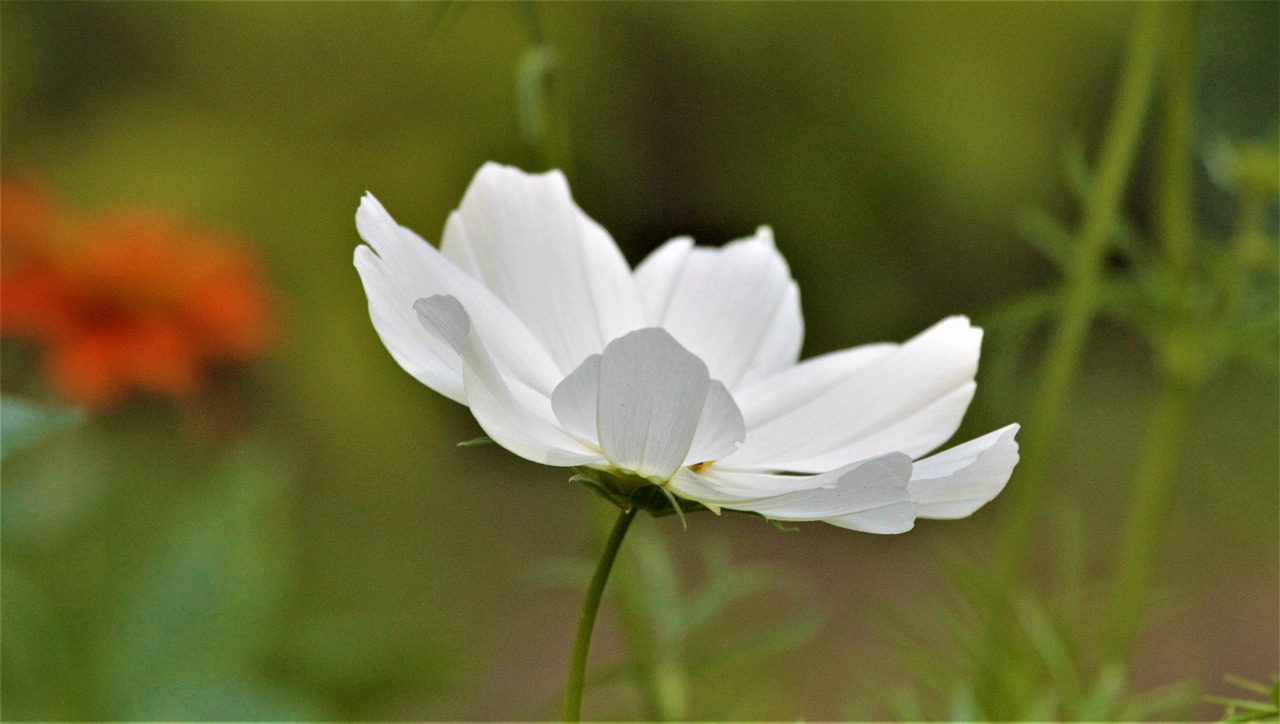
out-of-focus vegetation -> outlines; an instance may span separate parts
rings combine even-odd
[[[0,3],[2,172],[49,188],[63,213],[87,218],[105,209],[142,209],[229,234],[262,260],[279,329],[264,357],[219,368],[206,388],[177,400],[155,393],[68,417],[17,405],[8,394],[63,409],[40,369],[40,346],[4,335],[2,715],[8,719],[517,719],[544,716],[559,693],[580,591],[543,585],[547,561],[597,551],[592,497],[557,471],[523,463],[495,447],[454,448],[480,433],[465,409],[431,393],[397,368],[374,335],[351,259],[356,201],[371,189],[403,223],[432,239],[482,161],[566,168],[580,206],[611,231],[633,263],[672,235],[716,245],[770,223],[804,293],[807,356],[871,340],[902,339],[947,314],[968,313],[987,328],[979,393],[959,437],[1030,417],[1060,315],[1053,300],[1083,231],[1137,11],[1126,4],[423,3]],[[1280,9],[1261,3],[1205,3],[1180,50],[1162,37],[1156,77],[1183,58],[1191,67],[1185,187],[1169,191],[1160,120],[1176,90],[1157,80],[1100,261],[1105,287],[1072,371],[1015,575],[1000,577],[1003,537],[1018,517],[1020,470],[1005,495],[969,519],[886,538],[809,525],[784,534],[745,516],[640,519],[618,571],[616,618],[603,617],[592,661],[602,685],[588,692],[588,715],[765,718],[1222,717],[1223,705],[1196,702],[1229,674],[1269,681],[1280,657],[1277,382],[1274,308]],[[1135,481],[1151,464],[1153,411],[1174,404],[1188,426],[1157,459],[1169,481],[1148,541],[1131,533]],[[1133,624],[1107,607],[1126,550],[1151,545],[1150,578]],[[1195,389],[1168,403],[1166,381],[1195,360]],[[1260,325],[1243,331],[1223,322],[1222,310],[1259,308]],[[1105,651],[1109,628],[1133,626],[1131,654]],[[1165,285],[1170,237],[1185,240],[1175,286]],[[1167,198],[1192,199],[1182,227],[1168,229]],[[713,667],[736,642],[755,657]],[[1258,253],[1245,271],[1232,267],[1242,247]],[[990,638],[993,610],[1013,634]],[[722,540],[738,567],[712,554]],[[1232,273],[1255,281],[1222,287]]]

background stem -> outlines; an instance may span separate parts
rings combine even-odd
[[[1011,511],[1003,541],[1000,572],[1005,581],[1015,578],[1026,558],[1029,536],[1033,525],[1065,402],[1091,321],[1097,310],[1103,260],[1132,171],[1133,163],[1149,108],[1170,10],[1158,2],[1138,5],[1117,98],[1090,191],[1072,265],[1067,278],[1062,315],[1045,357],[1031,415],[1023,440],[1023,455],[1015,479],[1006,492]]]
[[[1151,566],[1161,530],[1169,489],[1181,450],[1181,445],[1189,420],[1195,389],[1192,385],[1179,380],[1166,378],[1156,410],[1135,488],[1133,501],[1129,513],[1124,519],[1127,525],[1119,550],[1119,563],[1115,576],[1106,633],[1107,660],[1122,664],[1135,637],[1151,575]]]
[[[978,697],[991,716],[1017,716],[1017,712],[998,712],[999,703],[1009,700],[1001,674],[1003,660],[1013,652],[1008,622],[1013,615],[1000,592],[1013,590],[1027,559],[1037,511],[1042,508],[1044,488],[1065,403],[1091,322],[1098,309],[1103,261],[1130,178],[1150,106],[1169,21],[1169,11],[1163,4],[1148,3],[1137,6],[1116,98],[1087,197],[1082,224],[1077,235],[1073,259],[1067,270],[1061,316],[1042,363],[1040,381],[1023,439],[1020,467],[1004,494],[1008,511],[996,566],[993,595],[986,622],[985,641],[978,678]]]
[[[1187,298],[1194,242],[1193,205],[1190,152],[1194,117],[1195,59],[1196,34],[1200,9],[1197,3],[1175,5],[1170,8],[1171,31],[1162,110],[1158,129],[1152,203],[1153,223],[1164,257],[1165,267],[1179,320],[1156,341],[1162,368],[1160,397],[1156,407],[1129,514],[1124,519],[1126,527],[1118,551],[1119,563],[1115,575],[1107,622],[1105,651],[1108,662],[1123,663],[1136,637],[1150,579],[1155,550],[1163,526],[1168,491],[1173,480],[1182,439],[1189,421],[1192,400],[1203,373],[1205,352],[1199,342],[1205,335],[1194,332],[1195,320]]]

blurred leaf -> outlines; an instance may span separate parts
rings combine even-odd
[[[736,565],[732,563],[727,551],[722,545],[708,544],[703,552],[704,570],[708,572],[709,580],[690,596],[685,608],[686,625],[692,630],[705,626],[721,611],[736,602],[760,592],[774,588],[783,588],[795,584],[795,580],[778,570],[760,565]]]
[[[1054,546],[1055,554],[1053,558],[1054,578],[1059,584],[1055,588],[1057,595],[1054,601],[1056,609],[1066,611],[1078,611],[1082,603],[1082,598],[1086,590],[1086,580],[1088,564],[1088,531],[1083,511],[1078,501],[1068,498],[1057,503],[1057,535]]]
[[[145,691],[132,704],[138,718],[158,718],[171,720],[196,719],[223,721],[299,721],[323,719],[323,715],[314,704],[294,692],[273,684],[254,674],[215,668],[178,675]]]
[[[370,612],[316,615],[303,618],[291,627],[283,643],[279,667],[294,669],[309,683],[314,683],[341,696],[368,701],[379,691],[390,694],[411,692],[420,693],[453,680],[458,669],[457,657],[446,650],[423,622],[404,615],[386,615]]]
[[[700,676],[711,674],[722,668],[749,663],[797,648],[813,638],[822,629],[827,617],[817,612],[806,612],[794,617],[786,619],[764,630],[746,634],[722,648],[700,657],[693,666],[694,673]]]
[[[7,462],[4,471],[4,540],[6,545],[20,545],[24,547],[48,547],[66,540],[72,531],[89,522],[115,484],[110,472],[113,451],[93,425],[86,425],[81,434],[51,437],[38,447]]]
[[[23,449],[32,446],[51,434],[69,428],[84,419],[84,414],[81,410],[62,408],[52,408],[16,398],[7,396],[0,399],[0,461]]]
[[[1126,698],[1117,714],[1117,718],[1130,721],[1169,720],[1189,720],[1197,697],[1199,687],[1194,682],[1181,682],[1147,692],[1131,694]]]
[[[896,692],[893,706],[897,719],[901,721],[925,721],[929,720],[924,711],[919,695],[913,689],[904,689]]]
[[[456,0],[444,0],[433,3],[415,3],[408,5],[415,8],[430,7],[435,11],[428,21],[428,35],[424,46],[427,52],[433,51],[452,30],[463,13],[467,3]]]
[[[1250,692],[1263,696],[1264,700],[1256,700],[1228,697],[1206,696],[1205,701],[1226,707],[1223,720],[1227,722],[1240,722],[1274,720],[1280,718],[1280,676],[1273,677],[1271,686],[1232,675],[1223,678],[1227,683]]]
[[[1070,266],[1073,254],[1074,238],[1058,221],[1042,210],[1036,209],[1022,213],[1017,224],[1022,237],[1026,240],[1049,261],[1060,270],[1065,270]]]
[[[521,136],[530,143],[537,144],[544,141],[547,131],[547,89],[557,65],[557,56],[549,46],[537,45],[524,53],[517,68],[516,83],[517,105]]]
[[[1117,666],[1107,666],[1100,671],[1093,687],[1089,690],[1078,709],[1072,713],[1074,718],[1083,721],[1100,721],[1113,719],[1120,706],[1126,688],[1127,676],[1123,669]]]
[[[3,574],[3,616],[0,620],[4,644],[0,651],[0,664],[3,668],[1,695],[4,703],[5,720],[72,720],[80,717],[75,710],[75,699],[85,686],[76,678],[82,675],[73,656],[67,623],[54,600],[19,569],[6,561]]]
[[[984,719],[978,706],[976,694],[972,687],[966,685],[962,682],[956,682],[952,696],[948,717],[949,721],[955,722],[976,721]]]
[[[619,569],[615,594],[639,686],[646,701],[646,718],[662,720],[686,720],[690,686],[686,662],[689,627],[685,601],[682,596],[680,577],[669,547],[652,525],[634,530],[624,553],[627,562]]]
[[[494,444],[494,442],[489,436],[482,436],[467,440],[457,443],[456,447],[470,447]]]
[[[1029,591],[1019,598],[1016,605],[1019,620],[1031,641],[1046,664],[1056,690],[1063,699],[1070,701],[1078,697],[1081,685],[1079,673],[1076,666],[1076,657],[1069,643],[1061,633],[1049,613]]]
[[[1083,138],[1075,135],[1065,143],[1062,150],[1062,161],[1064,178],[1073,197],[1076,201],[1082,204],[1088,199],[1093,180],[1093,171],[1090,167],[1087,148]]]
[[[255,679],[250,663],[267,633],[272,630],[282,594],[290,579],[290,551],[283,523],[284,470],[264,449],[242,450],[202,499],[193,502],[178,519],[167,542],[139,582],[125,594],[105,642],[101,676],[114,716],[124,719],[259,718],[288,718],[300,715],[289,700]]]

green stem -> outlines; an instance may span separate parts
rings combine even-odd
[[[1192,400],[1204,370],[1203,335],[1195,333],[1188,308],[1177,307],[1183,323],[1174,326],[1158,341],[1163,384],[1137,481],[1121,545],[1108,616],[1105,649],[1109,661],[1123,663],[1137,633],[1151,575],[1154,552],[1163,526],[1167,497],[1178,459],[1179,447],[1189,421]],[[1152,203],[1155,229],[1160,242],[1174,300],[1183,300],[1190,280],[1194,238],[1190,153],[1192,133],[1196,33],[1200,8],[1195,3],[1172,7],[1169,59],[1164,79],[1165,95],[1157,143],[1157,159]]]
[[[1090,325],[1099,305],[1103,261],[1129,181],[1146,120],[1164,44],[1169,12],[1161,4],[1147,3],[1137,7],[1113,110],[1105,133],[1096,170],[1089,191],[1071,265],[1067,271],[1061,316],[1045,355],[1031,413],[1023,438],[1022,457],[1016,476],[1004,494],[1008,512],[996,565],[995,591],[1010,591],[1021,573],[1028,554],[1037,511],[1043,506],[1043,492],[1066,399]],[[1007,622],[1013,614],[1005,600],[992,599],[986,623],[986,639],[978,674],[979,697],[988,714],[998,718],[1020,714],[996,710],[1010,699],[1002,673],[1007,667],[1002,663],[1015,649]]]
[[[523,90],[537,96],[518,99],[522,106],[522,123],[528,122],[533,114],[540,120],[540,137],[529,139],[540,145],[545,161],[549,169],[559,169],[572,179],[572,161],[566,109],[558,87],[558,61],[551,45],[546,41],[537,0],[526,0],[522,3],[531,46],[529,51],[542,53],[542,62],[546,64],[539,75],[537,87]],[[527,107],[531,102],[537,109]]]
[[[1115,576],[1106,633],[1107,658],[1111,662],[1122,663],[1136,635],[1151,575],[1151,565],[1161,532],[1169,490],[1179,458],[1182,440],[1189,422],[1195,389],[1195,385],[1167,377],[1154,416],[1129,513],[1125,518],[1127,526],[1119,550],[1120,559]]]
[[[1164,102],[1158,137],[1154,185],[1153,212],[1155,229],[1162,246],[1173,293],[1181,299],[1191,271],[1194,237],[1191,183],[1191,153],[1194,107],[1196,33],[1200,11],[1199,4],[1185,3],[1171,9],[1172,31],[1169,45],[1167,70],[1164,77]]]
[[[579,619],[567,677],[562,720],[566,722],[575,722],[581,720],[581,706],[590,642],[599,605],[612,567],[627,531],[638,509],[632,508],[620,513],[611,531],[590,583]]]
[[[1043,489],[1067,395],[1091,322],[1098,308],[1103,261],[1131,173],[1149,107],[1163,44],[1168,11],[1161,3],[1148,3],[1138,6],[1116,102],[1102,148],[1096,174],[1088,196],[1075,253],[1066,281],[1062,314],[1044,360],[1031,417],[1025,428],[1022,458],[1016,478],[1005,493],[1011,512],[1003,541],[999,572],[1006,581],[1017,576],[1025,560],[1036,511],[1041,506]]]

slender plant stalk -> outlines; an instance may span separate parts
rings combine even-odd
[[[1122,664],[1135,638],[1146,598],[1154,555],[1162,530],[1170,487],[1181,451],[1181,445],[1189,421],[1196,388],[1193,384],[1167,377],[1155,412],[1134,492],[1119,553],[1119,563],[1115,574],[1106,631],[1106,652],[1108,661]]]
[[[566,722],[578,722],[581,717],[581,706],[590,642],[599,605],[611,570],[627,531],[638,509],[632,508],[621,512],[615,522],[590,582],[579,619],[567,677],[562,720]]]
[[[1155,227],[1180,320],[1157,342],[1162,364],[1162,387],[1125,524],[1108,612],[1105,649],[1108,661],[1123,663],[1137,635],[1149,585],[1155,549],[1158,544],[1182,440],[1190,418],[1192,402],[1205,366],[1192,312],[1183,302],[1189,285],[1194,241],[1190,150],[1194,119],[1195,49],[1200,8],[1195,4],[1182,4],[1171,9],[1172,24],[1162,112],[1157,140],[1157,161],[1152,203]]]
[[[995,591],[1010,591],[1025,565],[1036,515],[1039,508],[1066,399],[1090,325],[1098,310],[1103,261],[1131,175],[1134,161],[1150,107],[1167,30],[1168,10],[1160,3],[1147,3],[1137,6],[1117,93],[1088,195],[1071,265],[1067,270],[1061,315],[1043,361],[1030,419],[1026,425],[1019,471],[1005,493],[1009,510],[997,560]],[[995,710],[1008,694],[1000,674],[1003,660],[1014,650],[1007,621],[1012,614],[1001,602],[993,600],[986,624],[986,642],[979,665],[978,682],[979,695],[988,714],[997,718],[1006,713]]]
[[[1133,163],[1147,117],[1166,32],[1168,9],[1161,3],[1145,3],[1138,6],[1116,102],[1100,154],[1097,170],[1088,194],[1083,222],[1076,244],[1076,252],[1068,272],[1061,316],[1043,363],[1031,418],[1025,429],[1023,453],[1016,479],[1006,492],[1011,512],[1003,539],[999,572],[1006,582],[1017,576],[1025,560],[1030,536],[1038,507],[1067,395],[1091,322],[1098,309],[1103,260],[1132,171]]]
[[[572,158],[567,111],[559,87],[558,61],[553,48],[546,40],[542,25],[539,0],[525,0],[522,4],[531,47],[529,52],[540,53],[541,66],[536,88],[521,89],[517,94],[517,101],[520,106],[521,123],[529,123],[535,116],[538,120],[538,137],[528,139],[540,145],[548,168],[559,169],[572,179]]]
[[[644,706],[643,720],[652,721],[682,721],[687,719],[688,683],[684,664],[683,617],[679,602],[672,599],[674,581],[665,578],[667,574],[675,575],[671,551],[658,538],[652,527],[632,534],[626,564],[615,577],[619,619],[624,641],[633,661],[633,675]]]
[[[1191,151],[1193,127],[1196,47],[1196,33],[1201,7],[1196,3],[1181,3],[1170,9],[1172,27],[1164,83],[1163,109],[1158,130],[1153,205],[1154,226],[1163,251],[1166,269],[1175,293],[1182,293],[1189,281],[1194,241],[1193,210],[1191,188]]]

